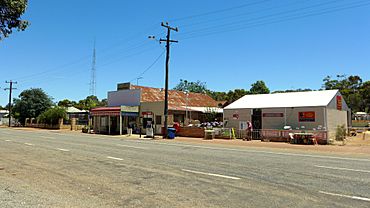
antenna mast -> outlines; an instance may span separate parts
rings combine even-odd
[[[90,87],[89,91],[90,89],[90,95],[94,95],[95,97],[96,93],[96,54],[95,39],[94,41],[94,45],[93,52],[92,63],[91,74]]]

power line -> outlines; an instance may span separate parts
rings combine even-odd
[[[311,9],[316,8],[327,5],[328,5],[339,2],[337,1],[339,0],[331,0],[333,1],[325,2],[308,6],[279,12],[271,14],[265,15],[259,17],[251,18],[245,20],[241,20],[239,19],[236,21],[229,21],[229,22],[213,26],[199,29],[188,32],[183,33],[182,35],[186,35],[188,34],[211,30],[225,27],[229,27],[235,25],[241,24],[257,20],[272,18],[291,13],[295,13]]]
[[[296,14],[288,16],[287,15],[275,18],[264,20],[266,21],[258,21],[245,25],[241,25],[241,22],[229,24],[225,24],[221,26],[216,26],[208,28],[207,30],[203,29],[197,31],[193,31],[186,33],[184,38],[181,38],[182,40],[213,35],[235,31],[245,30],[246,29],[260,26],[289,21],[300,19],[307,17],[323,15],[345,10],[366,6],[370,5],[370,2],[365,3],[357,2],[362,4],[350,4],[345,7],[342,5],[338,7],[327,8],[315,11],[310,11],[307,13]],[[262,19],[266,17],[256,18],[253,20]],[[197,33],[199,32],[205,32],[203,33]]]
[[[160,59],[163,55],[164,55],[165,51],[164,49],[161,54],[152,62],[154,63],[152,63],[142,72],[136,77],[129,81],[130,82],[132,82],[136,79],[140,77],[141,77],[153,67]]]
[[[256,5],[270,1],[272,0],[263,0],[261,1],[260,1],[244,4],[228,8],[224,9],[217,10],[203,13],[200,14],[183,17],[178,18],[169,20],[172,22],[177,22],[182,20],[191,19],[198,17],[208,16],[214,14],[223,13],[229,11],[230,11],[247,7]]]
[[[18,80],[24,81],[30,78],[41,76],[51,73],[55,71],[59,71],[64,68],[65,68],[81,63],[91,57],[90,55],[86,55],[73,61],[65,63],[60,66],[55,67],[39,72],[31,74],[25,76],[17,77],[17,81]],[[143,34],[144,32],[139,32],[132,36],[132,38],[128,38],[123,40],[124,41],[119,41],[107,47],[102,49],[100,52],[102,54],[112,51],[113,48],[116,48],[124,42],[132,42],[133,39],[137,39],[143,36],[136,35],[138,34]],[[141,41],[138,43],[136,43],[126,48],[125,47],[125,52],[130,51],[134,49],[139,45],[143,45],[142,43],[145,41]],[[153,30],[153,26],[144,31],[146,32],[144,33],[148,33]],[[119,53],[115,53],[113,54],[117,54]]]

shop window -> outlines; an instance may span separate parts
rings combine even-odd
[[[162,116],[159,115],[158,117],[158,114],[155,118],[156,125],[157,124],[162,124]]]

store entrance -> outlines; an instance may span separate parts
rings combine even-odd
[[[253,109],[252,120],[253,131],[252,134],[252,139],[259,139],[261,135],[260,132],[260,131],[262,128],[262,110],[260,109]]]

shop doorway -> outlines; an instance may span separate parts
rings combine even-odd
[[[253,131],[252,134],[252,139],[259,139],[261,135],[260,132],[260,131],[262,128],[262,110],[260,109],[253,109],[252,120]]]

